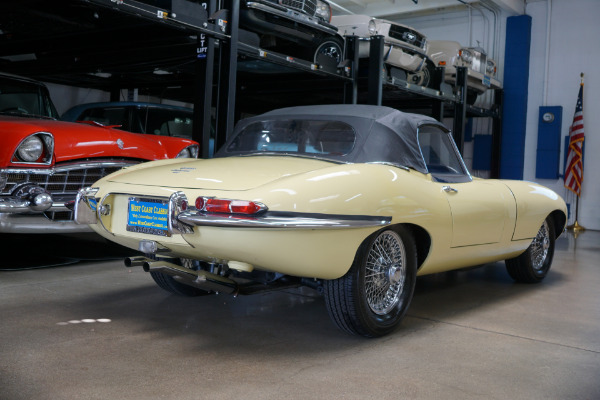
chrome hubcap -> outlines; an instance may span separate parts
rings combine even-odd
[[[368,253],[366,266],[365,283],[366,299],[371,310],[378,315],[383,315],[388,313],[396,307],[400,301],[404,286],[406,273],[405,261],[406,257],[404,246],[399,236],[394,231],[386,231],[377,237]]]
[[[531,251],[532,263],[533,269],[537,272],[541,271],[547,258],[550,245],[549,228],[547,222],[544,223],[538,232],[531,245]]]

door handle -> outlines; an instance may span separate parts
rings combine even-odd
[[[458,190],[451,187],[451,186],[446,185],[442,187],[442,190],[448,193],[457,193],[458,191]]]

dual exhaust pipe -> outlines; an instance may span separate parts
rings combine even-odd
[[[178,282],[207,291],[222,292],[235,295],[239,294],[239,286],[235,281],[219,275],[202,270],[193,270],[171,262],[161,259],[155,260],[142,256],[125,258],[124,263],[126,267],[142,267],[145,272],[156,272],[165,274],[174,277]]]

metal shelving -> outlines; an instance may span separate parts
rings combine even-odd
[[[11,3],[1,18],[14,26],[27,26],[11,23],[21,10],[39,8],[56,20],[80,19],[89,23],[74,26],[70,31],[60,32],[49,39],[42,37],[57,25],[39,26],[39,37],[28,31],[22,35],[29,40],[3,41],[0,56],[12,56],[22,49],[34,52],[37,41],[43,45],[46,57],[35,61],[4,63],[0,68],[6,72],[23,73],[44,81],[110,90],[114,93],[123,88],[145,85],[155,92],[164,87],[179,86],[179,92],[174,99],[194,102],[195,116],[194,139],[202,143],[204,157],[208,156],[209,133],[214,130],[216,149],[224,143],[238,117],[243,113],[262,112],[261,107],[268,109],[297,104],[346,103],[382,104],[401,109],[426,113],[439,120],[449,117],[453,118],[453,129],[458,148],[463,150],[465,122],[468,117],[493,118],[494,152],[492,156],[493,173],[498,170],[502,99],[502,90],[496,90],[495,103],[491,110],[466,105],[466,68],[459,68],[455,88],[443,82],[443,69],[438,67],[433,78],[439,88],[423,87],[384,73],[383,57],[372,56],[383,53],[383,37],[370,39],[370,56],[365,72],[365,61],[358,59],[358,37],[346,37],[346,59],[338,65],[318,65],[310,61],[260,48],[255,34],[239,29],[240,0],[208,0],[204,3],[179,0],[24,0]],[[156,69],[173,67],[179,72],[161,77],[156,75]],[[110,80],[95,77],[97,71],[113,76]],[[65,67],[71,47],[75,61]],[[85,42],[70,46],[68,42],[77,40],[80,35]],[[148,73],[138,73],[135,69],[139,63]],[[67,15],[60,15],[61,10],[68,10]],[[80,34],[89,24],[92,28]],[[153,72],[151,66],[154,61],[157,66]],[[118,56],[111,59],[111,50]],[[24,13],[24,20],[32,15]],[[98,57],[98,48],[103,50]]]

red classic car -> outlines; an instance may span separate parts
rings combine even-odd
[[[58,114],[51,100],[47,87],[41,83],[33,80],[0,73],[0,233],[58,233],[90,231],[87,226],[74,224],[72,212],[64,205],[75,198],[78,190],[91,184],[106,175],[127,166],[145,161],[181,157],[197,158],[199,147],[197,142],[181,138],[125,132],[109,126],[58,121]]]

